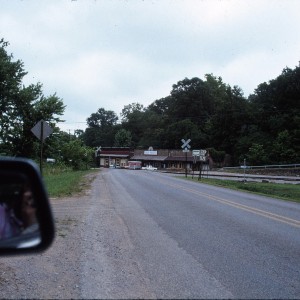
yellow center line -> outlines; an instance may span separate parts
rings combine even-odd
[[[295,227],[300,228],[300,221],[280,215],[276,214],[266,211],[249,206],[231,201],[220,197],[215,196],[205,193],[188,188],[185,187],[180,185],[174,184],[169,183],[164,180],[162,180],[164,184],[185,191],[195,194],[199,196],[203,196],[211,200],[234,207],[240,209],[271,219],[277,221],[290,225]]]

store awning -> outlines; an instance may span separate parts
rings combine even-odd
[[[163,161],[168,157],[166,156],[160,156],[144,155],[135,155],[130,159],[132,160],[149,161]]]
[[[192,158],[194,157],[188,156],[187,155],[187,159],[185,156],[170,156],[168,157],[167,157],[166,161],[168,162],[172,161],[177,162],[183,162],[187,161],[189,162],[193,162],[194,159]]]
[[[130,155],[118,154],[100,154],[100,157],[106,157],[121,158],[128,158],[129,156]]]

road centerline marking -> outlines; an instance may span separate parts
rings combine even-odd
[[[220,197],[214,196],[210,194],[205,193],[179,185],[175,184],[167,183],[169,182],[164,181],[164,184],[173,187],[195,194],[199,196],[203,196],[211,200],[240,209],[271,219],[277,221],[290,225],[295,227],[300,228],[300,221],[280,215],[263,210],[246,205],[234,202]]]

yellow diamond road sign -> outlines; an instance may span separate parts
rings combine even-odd
[[[43,120],[38,121],[36,124],[31,130],[34,135],[39,139],[43,141],[53,132],[53,130],[47,122]]]

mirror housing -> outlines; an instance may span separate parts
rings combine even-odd
[[[48,248],[54,239],[55,231],[52,213],[47,193],[39,170],[36,164],[32,161],[28,159],[18,158],[0,157],[0,255],[22,254],[42,251]]]

